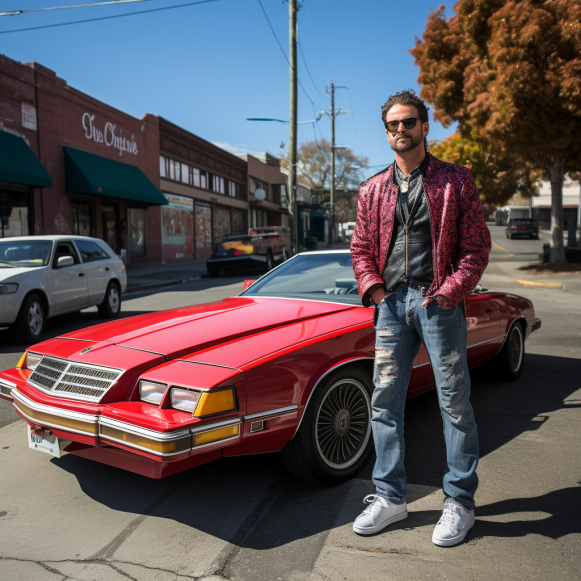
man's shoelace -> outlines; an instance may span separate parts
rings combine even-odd
[[[380,496],[375,494],[370,494],[364,498],[364,503],[368,504],[368,505],[362,514],[366,514],[370,513],[373,509],[376,502],[380,502]]]
[[[443,512],[438,524],[450,524],[451,528],[455,528],[456,520],[455,522],[456,511],[455,507],[451,503],[446,504]]]

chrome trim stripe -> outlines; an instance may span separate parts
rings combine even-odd
[[[311,302],[331,304],[337,304],[348,307],[353,308],[369,308],[364,306],[361,304],[354,304],[350,303],[338,302],[327,300],[305,299],[304,298],[272,296],[258,295],[248,295],[240,294],[239,296],[246,298],[255,299],[272,299],[291,300],[296,301]],[[372,324],[372,320],[370,319],[369,323]],[[269,274],[274,271],[270,270]],[[247,287],[249,288],[245,290],[248,290],[252,287]]]
[[[188,363],[196,363],[198,364],[211,366],[218,367],[235,370],[236,371],[241,371],[237,368],[225,365],[216,364],[186,359],[178,358],[179,359],[175,359],[175,361],[180,361]]]
[[[13,389],[17,387],[17,384],[14,383],[2,378],[0,378],[0,384],[10,388]]]
[[[478,346],[504,337],[507,335],[501,335],[481,342],[470,345],[467,347],[468,349],[473,347]]]
[[[190,428],[192,434],[197,434],[233,425],[242,424],[242,418],[233,418],[233,419],[221,421],[203,425],[196,428]]]
[[[80,421],[93,424],[97,423],[99,420],[99,416],[95,415],[82,413],[37,403],[25,396],[16,389],[12,389],[12,394],[15,399],[34,410],[42,413],[46,413],[51,415],[63,417]],[[61,428],[65,430],[69,428]]]
[[[118,347],[130,349],[148,353],[150,353],[162,356],[167,360],[167,354],[162,353],[144,349],[128,346],[123,345],[115,343],[113,343],[113,345]]]
[[[294,434],[293,435],[293,439],[299,429],[306,412],[309,403],[313,394],[320,383],[328,374],[334,371],[338,368],[344,365],[352,363],[363,360],[375,360],[375,357],[362,357],[353,359],[338,364],[331,368],[326,372],[322,375],[313,387],[306,403],[304,407],[303,412],[300,419]]]
[[[192,450],[191,446],[184,450],[178,452],[166,453],[159,452],[139,445],[128,442],[106,435],[99,433],[99,437],[104,441],[108,441],[115,442],[119,443],[126,447],[138,449],[146,452],[154,456],[166,457],[171,456],[182,454],[189,454]]]
[[[58,336],[54,338],[56,339],[67,340],[85,342],[98,343],[98,341],[86,339],[71,338],[69,337]]]
[[[165,442],[183,438],[191,434],[189,429],[184,429],[177,432],[169,432],[165,433],[147,429],[106,417],[101,416],[99,419],[99,424],[114,428],[160,442]]]
[[[91,432],[86,432],[63,426],[43,421],[42,424],[43,426],[50,427],[61,430],[67,432],[75,433],[88,436],[95,438],[96,434]],[[32,423],[38,423],[38,421],[33,418],[29,416],[18,407],[16,403],[13,403],[14,407],[25,417]]]
[[[252,414],[244,417],[244,421],[254,420],[260,418],[266,418],[275,415],[290,413],[298,409],[298,405],[292,405],[286,407],[280,408],[273,410]]]

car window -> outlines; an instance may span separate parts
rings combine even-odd
[[[58,260],[61,257],[68,256],[72,256],[76,264],[80,263],[78,256],[71,242],[58,242],[53,261],[53,268],[57,268]]]
[[[107,259],[112,258],[100,247],[96,243],[84,240],[76,240],[75,242],[80,252],[83,262],[89,262],[97,260]]]
[[[52,247],[52,242],[48,241],[30,240],[24,240],[20,241],[14,241],[0,242],[0,267],[6,268],[15,267],[40,267],[48,264]]]
[[[357,305],[362,305],[358,292],[350,253],[343,253],[321,254],[312,253],[294,257],[266,275],[244,292],[241,296],[263,296],[293,298],[338,302]]]

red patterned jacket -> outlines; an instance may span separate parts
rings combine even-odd
[[[482,207],[471,171],[465,167],[440,161],[428,153],[429,161],[423,182],[431,220],[434,281],[426,296],[444,295],[456,307],[477,285],[487,265],[491,244],[491,237],[484,219]],[[359,293],[365,306],[372,304],[369,289],[378,284],[384,284],[382,276],[392,233],[398,190],[392,179],[393,165],[364,182],[360,185],[357,220],[351,243],[351,253]]]

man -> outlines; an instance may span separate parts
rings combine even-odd
[[[351,250],[358,289],[365,306],[375,305],[376,348],[372,405],[372,425],[377,457],[373,473],[376,494],[364,498],[369,505],[354,522],[353,529],[360,534],[373,534],[391,524],[407,517],[404,459],[404,407],[413,361],[423,341],[434,371],[448,456],[442,486],[446,497],[443,514],[435,528],[432,540],[436,545],[449,546],[461,543],[474,523],[474,495],[477,487],[478,437],[473,411],[469,400],[470,380],[467,364],[467,328],[462,301],[475,287],[487,265],[491,241],[472,174],[467,168],[440,161],[425,151],[429,129],[427,107],[410,89],[391,96],[381,110],[389,144],[395,152],[395,163],[364,182],[360,188],[357,222],[352,239]]]

